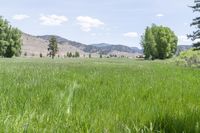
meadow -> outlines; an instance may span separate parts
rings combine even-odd
[[[139,61],[128,59],[58,59],[54,60],[48,59],[0,59],[0,132],[22,132],[26,133],[33,132],[41,133],[58,132],[93,133],[97,132],[108,133],[130,133],[141,132],[145,133],[152,132],[172,133],[173,132],[196,133],[200,132],[200,70],[195,68],[190,68],[178,66],[164,61]]]

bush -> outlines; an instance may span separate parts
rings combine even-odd
[[[27,52],[26,53],[25,51],[24,56],[27,56]]]
[[[200,51],[196,51],[193,49],[183,52],[179,53],[181,54],[176,58],[176,64],[181,66],[196,67],[200,67]]]

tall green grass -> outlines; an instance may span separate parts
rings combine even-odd
[[[200,70],[196,69],[179,67],[159,61],[152,62],[146,61],[137,61],[125,59],[104,59],[100,60],[88,59],[69,59],[63,60],[33,59],[0,59],[0,131],[5,132],[68,132],[102,132],[107,133],[111,132],[115,133],[128,132],[161,132],[165,133],[178,132],[187,132],[196,133],[200,132],[200,77]]]

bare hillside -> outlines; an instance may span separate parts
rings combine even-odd
[[[26,34],[23,34],[22,37],[23,42],[22,51],[22,55],[25,55],[26,52],[27,56],[39,56],[41,52],[43,56],[47,56],[48,50],[47,51],[48,47],[48,43],[49,44],[48,40],[43,39],[39,37],[34,36]],[[76,51],[80,53],[81,56],[87,55],[89,54],[73,46],[66,43],[64,45],[59,43],[58,45],[59,49],[58,55],[62,56],[66,55],[67,52],[70,52],[75,53]]]
[[[122,45],[113,45],[109,44],[103,45],[102,44],[96,45],[88,45],[73,41],[68,40],[64,38],[57,36],[55,36],[58,42],[59,51],[57,55],[61,56],[59,57],[64,57],[67,53],[68,52],[73,52],[71,53],[79,52],[81,57],[88,57],[89,53],[90,55],[91,53],[92,57],[99,57],[100,54],[102,54],[106,56],[113,55],[117,55],[117,57],[126,56],[124,57],[129,57],[133,58],[141,54],[141,50],[137,48],[133,48]],[[23,43],[22,50],[22,56],[34,56],[38,57],[41,52],[43,56],[47,56],[48,50],[49,38],[50,40],[51,35],[39,36],[35,36],[27,34],[24,33],[22,36]]]

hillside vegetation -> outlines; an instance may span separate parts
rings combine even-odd
[[[175,59],[177,65],[185,66],[194,67],[200,67],[200,51],[198,50],[191,49],[186,51],[179,53],[181,54],[177,57]]]
[[[194,69],[187,67],[179,67],[172,64],[168,64],[158,61],[151,62],[147,61],[135,61],[126,59],[120,60],[108,59],[96,60],[90,59],[85,60],[73,59],[65,60],[31,59],[16,59],[0,59],[0,70],[0,118],[0,131],[5,132],[104,132],[106,133],[111,132],[116,133],[127,132],[186,132],[199,133],[200,109],[199,98],[200,96],[199,85],[200,79],[199,80],[200,70]]]

